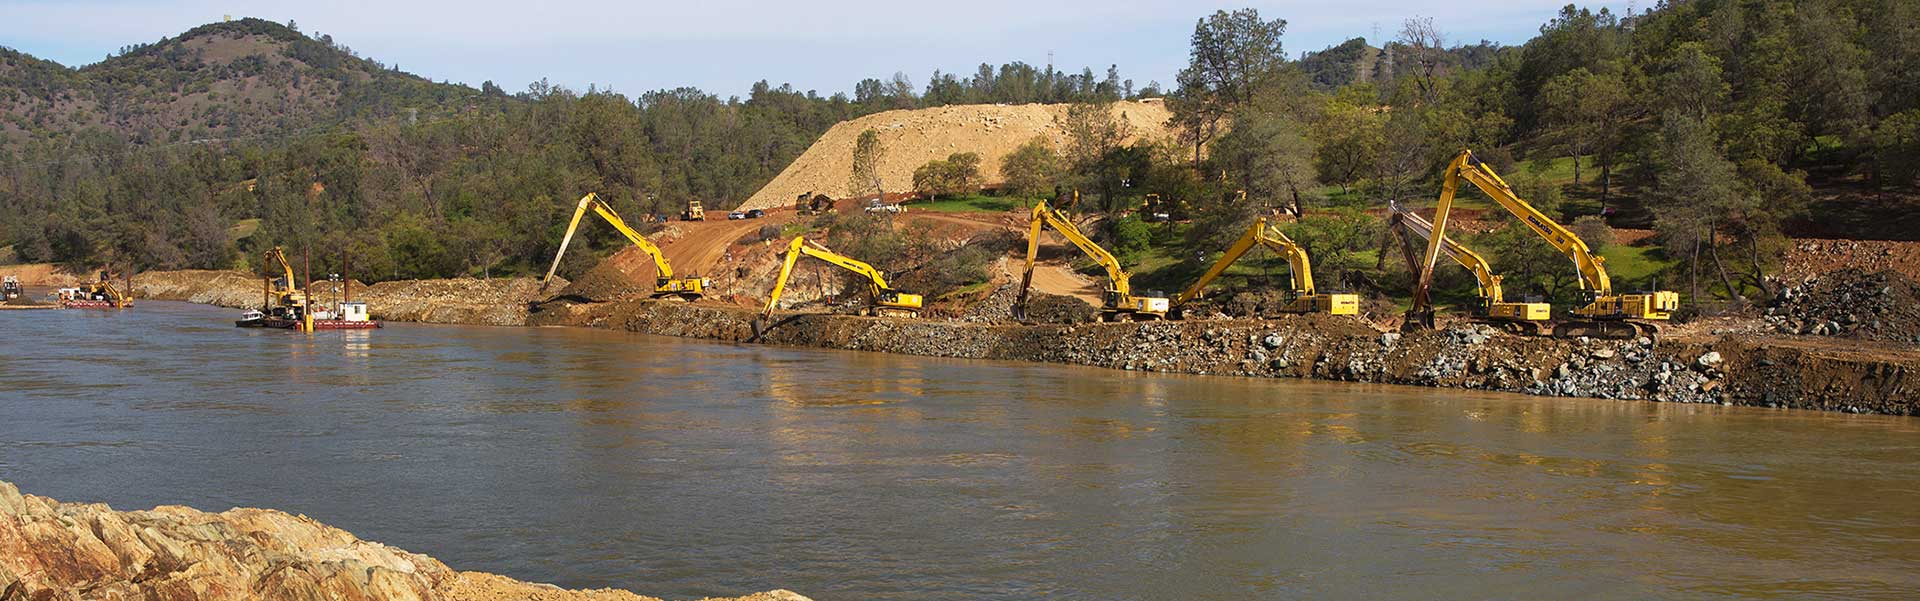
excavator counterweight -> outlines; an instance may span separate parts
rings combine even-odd
[[[1101,321],[1118,321],[1122,319],[1141,320],[1158,319],[1164,317],[1170,308],[1170,298],[1150,296],[1134,296],[1130,286],[1130,275],[1113,255],[1084,235],[1068,217],[1044,201],[1035,201],[1029,231],[1026,265],[1019,294],[1013,309],[1016,317],[1024,317],[1026,301],[1036,263],[1040,237],[1043,229],[1049,226],[1101,265],[1108,275],[1108,285],[1103,295],[1100,317]]]
[[[790,277],[794,265],[801,256],[812,257],[861,275],[868,283],[869,305],[862,310],[862,314],[892,317],[916,317],[922,305],[922,296],[893,289],[886,280],[883,272],[869,264],[843,255],[797,236],[790,244],[774,287],[761,317],[763,321],[771,317]]]
[[[1286,258],[1289,262],[1293,299],[1277,310],[1284,313],[1325,313],[1337,315],[1358,315],[1358,295],[1347,293],[1317,293],[1313,279],[1310,259],[1304,248],[1260,218],[1197,281],[1173,299],[1171,305],[1177,311],[1187,303],[1199,297],[1204,289],[1255,246],[1261,246]]]
[[[657,276],[652,298],[677,298],[687,300],[696,300],[702,297],[710,285],[710,280],[700,277],[675,277],[675,272],[664,254],[660,249],[631,227],[609,206],[598,198],[596,193],[589,193],[581,198],[549,270],[542,279],[543,286],[553,276],[585,213],[590,209],[611,225],[632,243],[650,256],[656,266]]]

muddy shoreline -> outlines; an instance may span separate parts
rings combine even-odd
[[[1314,379],[1500,391],[1537,395],[1668,402],[1709,403],[1899,415],[1920,415],[1920,350],[1908,345],[1746,333],[1660,340],[1563,340],[1514,336],[1489,327],[1466,324],[1431,332],[1381,333],[1358,321],[1328,316],[1294,316],[1271,320],[1186,321],[1131,324],[1028,325],[932,320],[903,321],[819,313],[785,315],[756,335],[751,308],[638,300],[593,303],[553,302],[530,280],[387,282],[355,295],[373,301],[377,319],[439,323],[592,327],[711,340],[944,357],[1056,363],[1166,373]],[[235,272],[162,272],[134,277],[136,296],[238,307],[258,302],[258,280]]]

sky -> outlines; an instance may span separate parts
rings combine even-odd
[[[902,71],[922,90],[934,68],[969,76],[981,62],[1045,65],[1051,52],[1056,68],[1073,73],[1090,66],[1099,75],[1111,64],[1139,87],[1156,80],[1168,88],[1188,57],[1188,41],[1197,20],[1218,9],[1257,8],[1265,19],[1282,18],[1290,23],[1283,43],[1293,57],[1359,36],[1376,42],[1393,37],[1407,17],[1430,16],[1452,44],[1489,40],[1514,46],[1532,37],[1569,0],[1502,0],[1446,12],[1444,4],[1406,0],[1377,0],[1359,5],[1331,2],[1246,1],[1224,5],[1150,0],[976,0],[966,3],[853,0],[767,1],[720,0],[543,2],[478,0],[371,1],[197,0],[0,0],[0,44],[73,67],[96,62],[125,45],[152,42],[228,16],[292,22],[309,35],[327,34],[362,55],[427,78],[477,85],[489,79],[512,93],[541,78],[582,91],[591,85],[634,95],[647,90],[691,86],[722,95],[743,95],[761,79],[822,93],[847,92],[863,77],[887,78]],[[1635,6],[1626,1],[1583,4],[1620,11]]]

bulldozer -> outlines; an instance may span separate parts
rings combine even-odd
[[[682,216],[684,221],[703,221],[706,219],[703,207],[701,201],[688,201],[688,207]]]

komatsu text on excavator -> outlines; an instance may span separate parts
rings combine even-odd
[[[888,283],[883,272],[869,264],[837,253],[817,243],[811,242],[802,237],[797,237],[791,242],[768,302],[761,316],[762,321],[770,318],[784,290],[796,262],[803,255],[819,259],[862,276],[866,281],[869,295],[867,306],[861,310],[861,314],[892,317],[915,317],[922,306],[922,296],[895,290]]]
[[[1016,318],[1024,318],[1026,301],[1036,263],[1041,233],[1045,227],[1051,227],[1075,246],[1094,259],[1105,269],[1108,276],[1108,284],[1104,292],[1100,316],[1100,321],[1141,320],[1159,319],[1165,316],[1170,307],[1169,298],[1150,296],[1135,296],[1131,291],[1130,276],[1113,255],[1084,235],[1068,217],[1044,201],[1037,201],[1032,210],[1026,265],[1019,294],[1013,308]]]
[[[590,209],[604,219],[632,243],[650,256],[656,266],[657,276],[652,298],[676,298],[686,300],[696,300],[703,296],[710,284],[709,280],[698,276],[681,278],[677,277],[667,258],[660,249],[631,227],[609,206],[598,198],[596,193],[589,193],[581,198],[550,268],[542,279],[543,286],[553,276],[584,214]]]
[[[1203,290],[1256,245],[1264,247],[1288,260],[1290,268],[1291,288],[1294,298],[1278,310],[1285,313],[1325,313],[1337,315],[1358,315],[1358,295],[1347,293],[1318,293],[1315,287],[1309,256],[1303,248],[1261,218],[1256,221],[1209,269],[1201,278],[1172,300],[1174,315],[1179,316],[1184,305],[1200,296]]]
[[[1503,278],[1493,272],[1489,263],[1480,255],[1447,236],[1442,242],[1442,252],[1473,274],[1478,285],[1479,304],[1475,312],[1477,317],[1518,334],[1537,335],[1542,333],[1541,324],[1550,318],[1551,308],[1547,302],[1506,302],[1501,283]],[[1423,246],[1432,236],[1433,225],[1412,211],[1390,201],[1390,227],[1401,236],[1409,251],[1409,267],[1417,273],[1419,256],[1411,250],[1416,239]],[[1416,291],[1415,305],[1410,312],[1409,320],[1416,320],[1428,327],[1432,326],[1430,302],[1425,294]]]
[[[1677,292],[1661,290],[1628,294],[1616,294],[1604,264],[1604,258],[1597,255],[1576,235],[1518,197],[1509,185],[1488,166],[1480,162],[1470,150],[1464,150],[1447,167],[1431,236],[1425,253],[1420,276],[1421,289],[1430,284],[1432,268],[1443,244],[1447,217],[1461,180],[1471,183],[1520,220],[1530,229],[1572,261],[1578,274],[1581,287],[1591,295],[1591,302],[1572,311],[1575,318],[1555,324],[1554,335],[1560,337],[1582,335],[1616,338],[1658,334],[1658,323],[1668,321],[1680,303]]]

